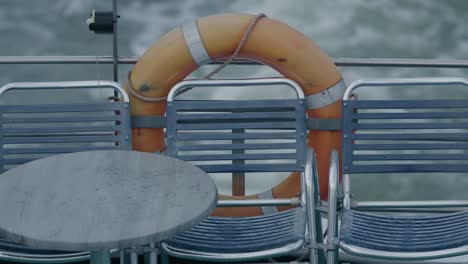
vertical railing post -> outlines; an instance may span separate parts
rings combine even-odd
[[[113,50],[113,80],[118,83],[118,41],[117,22],[118,18],[117,7],[117,0],[113,0]]]

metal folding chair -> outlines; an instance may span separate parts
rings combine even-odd
[[[308,248],[311,262],[316,263],[323,259],[318,251],[317,243],[321,243],[322,233],[319,209],[320,205],[314,155],[311,149],[307,150],[306,138],[306,113],[304,96],[299,86],[290,80],[281,78],[272,79],[238,80],[202,80],[184,81],[173,88],[168,96],[167,117],[167,151],[168,155],[192,162],[209,173],[282,172],[300,171],[302,179],[301,194],[291,199],[272,199],[219,201],[219,206],[262,206],[297,205],[295,209],[254,217],[210,217],[197,226],[162,244],[163,253],[184,259],[224,262],[257,260],[290,254],[302,248]],[[256,100],[183,100],[175,98],[177,94],[187,88],[234,86],[271,86],[274,85],[286,85],[297,93],[298,99]],[[259,149],[267,149],[269,153],[255,153]]]
[[[468,125],[468,99],[432,100],[419,99],[397,100],[358,100],[351,95],[360,87],[370,86],[378,88],[384,86],[395,89],[394,86],[404,86],[408,89],[418,89],[429,86],[468,86],[467,80],[452,78],[426,78],[424,79],[375,79],[358,81],[349,86],[343,98],[343,149],[342,160],[343,182],[343,200],[339,199],[341,191],[338,190],[339,158],[335,151],[332,156],[330,171],[329,218],[328,240],[329,246],[336,249],[328,251],[328,263],[338,263],[337,252],[338,248],[351,255],[367,258],[395,260],[425,260],[459,255],[468,253],[468,201],[455,200],[427,201],[353,201],[351,194],[351,178],[361,176],[358,174],[375,174],[375,177],[383,177],[391,173],[410,177],[414,174],[441,173],[445,176],[452,173],[468,173],[467,153]],[[389,211],[403,211],[405,214],[390,214]],[[337,229],[338,219],[342,221],[338,233]],[[422,216],[417,212],[425,212]]]
[[[0,171],[3,172],[18,165],[40,158],[56,154],[90,150],[131,149],[131,137],[129,103],[128,95],[117,83],[105,81],[78,81],[76,82],[57,82],[11,83],[0,88],[0,100],[8,97],[0,106]],[[89,252],[69,252],[38,250],[19,245],[0,238],[0,260],[5,261],[36,263],[58,263],[82,261],[89,259]],[[100,91],[101,100],[97,102],[85,97],[84,102],[70,102],[63,99],[63,92],[71,93],[80,89],[94,89]],[[39,95],[43,97],[49,97],[46,103],[40,103],[23,100],[19,97],[29,94]],[[101,91],[101,89],[115,91],[121,101],[108,100]]]

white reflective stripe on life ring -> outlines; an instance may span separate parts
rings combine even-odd
[[[261,208],[264,216],[265,215],[273,214],[278,212],[277,206],[261,206]],[[258,194],[258,199],[274,199],[273,195],[272,190],[271,190]]]
[[[316,109],[324,107],[338,101],[342,99],[344,92],[346,89],[346,85],[343,79],[342,78],[339,82],[329,88],[318,93],[306,96],[306,98],[308,109]]]
[[[182,29],[186,45],[190,52],[192,57],[197,65],[201,66],[211,62],[212,61],[207,52],[204,45],[200,35],[196,21],[182,25]]]

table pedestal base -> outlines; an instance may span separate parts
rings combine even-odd
[[[147,264],[158,264],[158,254],[159,250],[156,246],[156,243],[151,243],[145,247],[141,247],[139,248],[143,251],[139,251],[137,247],[132,247],[130,251],[129,257],[130,263],[128,264],[138,264],[138,253],[136,252],[144,253],[144,263]],[[126,256],[123,255],[125,254],[121,255],[121,259],[122,259]],[[125,261],[120,264],[125,264],[126,258]]]
[[[110,251],[91,251],[90,254],[90,263],[93,264],[111,264],[111,258]]]

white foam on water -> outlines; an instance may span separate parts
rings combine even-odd
[[[102,8],[111,6],[111,1],[106,1],[86,0],[74,1],[62,0],[58,0],[60,1],[56,1],[50,6],[52,10],[57,11],[55,12],[60,12],[60,14],[69,15],[83,14],[83,11],[90,11],[95,8],[99,11],[102,6]]]

